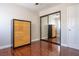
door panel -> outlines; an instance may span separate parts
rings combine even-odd
[[[46,16],[44,17],[42,17],[41,20],[41,39],[48,40],[48,17]]]
[[[49,41],[54,42],[60,44],[60,22],[61,18],[60,20],[61,15],[60,17],[60,12],[59,12],[49,15],[49,25],[51,25],[52,29],[51,33],[52,31],[52,39]],[[51,38],[50,36],[49,38]]]
[[[67,30],[68,34],[67,39],[67,45],[72,48],[79,49],[79,28],[78,30],[79,26],[79,5],[74,5],[67,8],[67,25],[68,29]]]
[[[60,27],[61,15],[61,11],[59,11],[57,12],[43,16],[41,16],[40,25],[41,30],[39,31],[41,32],[40,35],[42,40],[47,41],[58,44],[60,45],[61,41],[60,43],[61,38],[61,34],[60,30],[61,32]]]
[[[26,21],[14,20],[14,48],[24,45],[31,43],[30,42],[30,38],[31,40],[30,35],[30,25],[31,27],[30,22]]]

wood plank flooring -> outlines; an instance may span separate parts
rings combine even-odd
[[[79,50],[76,50],[74,49],[61,46],[61,50],[59,45],[52,44],[54,43],[49,43],[45,41],[36,41],[38,42],[33,42],[31,45],[25,46],[18,48],[14,49],[10,48],[0,50],[0,56],[60,56],[58,55],[65,56],[70,56],[74,55],[79,56]]]

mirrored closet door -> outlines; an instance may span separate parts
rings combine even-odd
[[[55,13],[50,15],[49,16],[49,21],[48,28],[49,32],[48,30],[49,34],[52,34],[48,36],[50,42],[54,42],[55,43],[60,44],[60,13]]]
[[[60,43],[61,36],[60,38],[61,33],[59,32],[61,32],[60,29],[60,24],[61,16],[60,11],[53,13],[46,16],[42,16],[40,22],[40,34],[41,38],[40,36],[41,40],[42,40],[50,42],[57,44],[61,44]]]
[[[48,40],[48,16],[44,16],[46,17],[41,17],[41,40]]]

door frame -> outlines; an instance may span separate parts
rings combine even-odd
[[[12,25],[13,29],[12,27],[13,30],[12,31],[13,35],[12,33],[13,38],[12,41],[13,39],[12,44],[13,44],[12,47],[13,49],[17,48],[28,45],[31,45],[31,21],[24,20],[14,19],[13,18]],[[29,22],[30,24],[30,43],[29,44],[21,45],[23,46],[14,47],[14,30],[15,26],[14,25],[15,23],[14,22],[15,20],[25,22]]]
[[[49,43],[54,43],[54,44],[61,45],[61,11],[57,11],[46,15],[40,16],[40,41],[44,41],[48,42],[50,41],[41,39],[41,35],[42,37],[41,32],[42,34],[42,28],[41,30],[42,26],[41,28],[42,23],[41,22],[41,18],[47,16],[48,20],[47,24],[48,22],[49,24],[49,15],[56,14],[56,13],[60,13],[60,44],[59,43],[51,42]],[[47,37],[47,39],[48,39],[48,38]]]

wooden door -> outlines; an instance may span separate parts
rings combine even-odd
[[[14,19],[13,27],[14,33],[14,37],[13,41],[14,41],[13,47],[15,48],[18,47],[32,43],[31,42],[31,22],[29,21],[22,20],[18,20]]]

